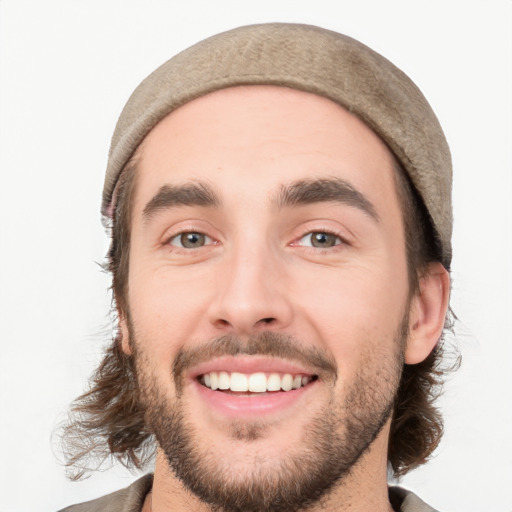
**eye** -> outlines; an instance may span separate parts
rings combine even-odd
[[[175,236],[169,240],[169,244],[176,247],[188,249],[196,249],[212,243],[212,239],[208,236],[202,233],[196,232],[184,232]]]
[[[342,240],[337,236],[331,233],[325,232],[312,232],[307,234],[301,238],[299,243],[301,246],[305,246],[319,248],[329,248],[333,247],[342,243]]]

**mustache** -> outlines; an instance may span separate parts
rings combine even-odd
[[[296,362],[309,368],[313,367],[317,375],[322,379],[336,381],[337,375],[337,365],[333,356],[327,352],[316,347],[305,347],[292,336],[273,332],[262,332],[246,338],[230,335],[225,335],[195,347],[186,349],[182,347],[178,352],[174,361],[172,371],[178,392],[182,388],[183,374],[194,366],[208,361],[216,357],[246,355],[257,355],[281,358]]]

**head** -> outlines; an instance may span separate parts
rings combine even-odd
[[[106,195],[109,205],[115,188],[115,203],[111,209],[113,242],[109,260],[119,318],[119,333],[97,374],[95,386],[84,398],[87,428],[107,437],[111,453],[139,464],[143,452],[156,437],[160,456],[182,482],[206,502],[232,509],[274,510],[282,502],[290,509],[321,499],[333,488],[361,470],[373,475],[383,452],[397,475],[425,461],[439,440],[443,426],[432,402],[438,386],[438,349],[447,308],[449,280],[445,265],[450,251],[403,162],[383,135],[387,126],[376,128],[362,115],[353,115],[342,102],[286,84],[234,84],[203,92],[160,115],[121,166],[119,145],[113,145],[112,160],[120,168]],[[260,390],[275,386],[283,390],[262,394]]]

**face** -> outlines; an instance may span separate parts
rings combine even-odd
[[[289,89],[265,86],[225,89],[190,102],[167,117],[152,130],[139,149],[138,173],[133,209],[127,305],[121,321],[124,351],[134,354],[148,422],[175,477],[206,502],[234,510],[296,509],[328,495],[360,466],[385,463],[385,450],[389,416],[401,372],[408,314],[408,281],[402,217],[395,186],[392,156],[380,139],[358,119],[327,99]]]

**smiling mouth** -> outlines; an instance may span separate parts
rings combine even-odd
[[[221,371],[217,372],[213,371],[208,373],[203,374],[198,377],[200,384],[214,391],[221,391],[237,393],[256,394],[261,394],[269,392],[288,392],[299,389],[318,379],[317,375],[310,375],[283,373],[270,373],[258,372],[249,374]]]

